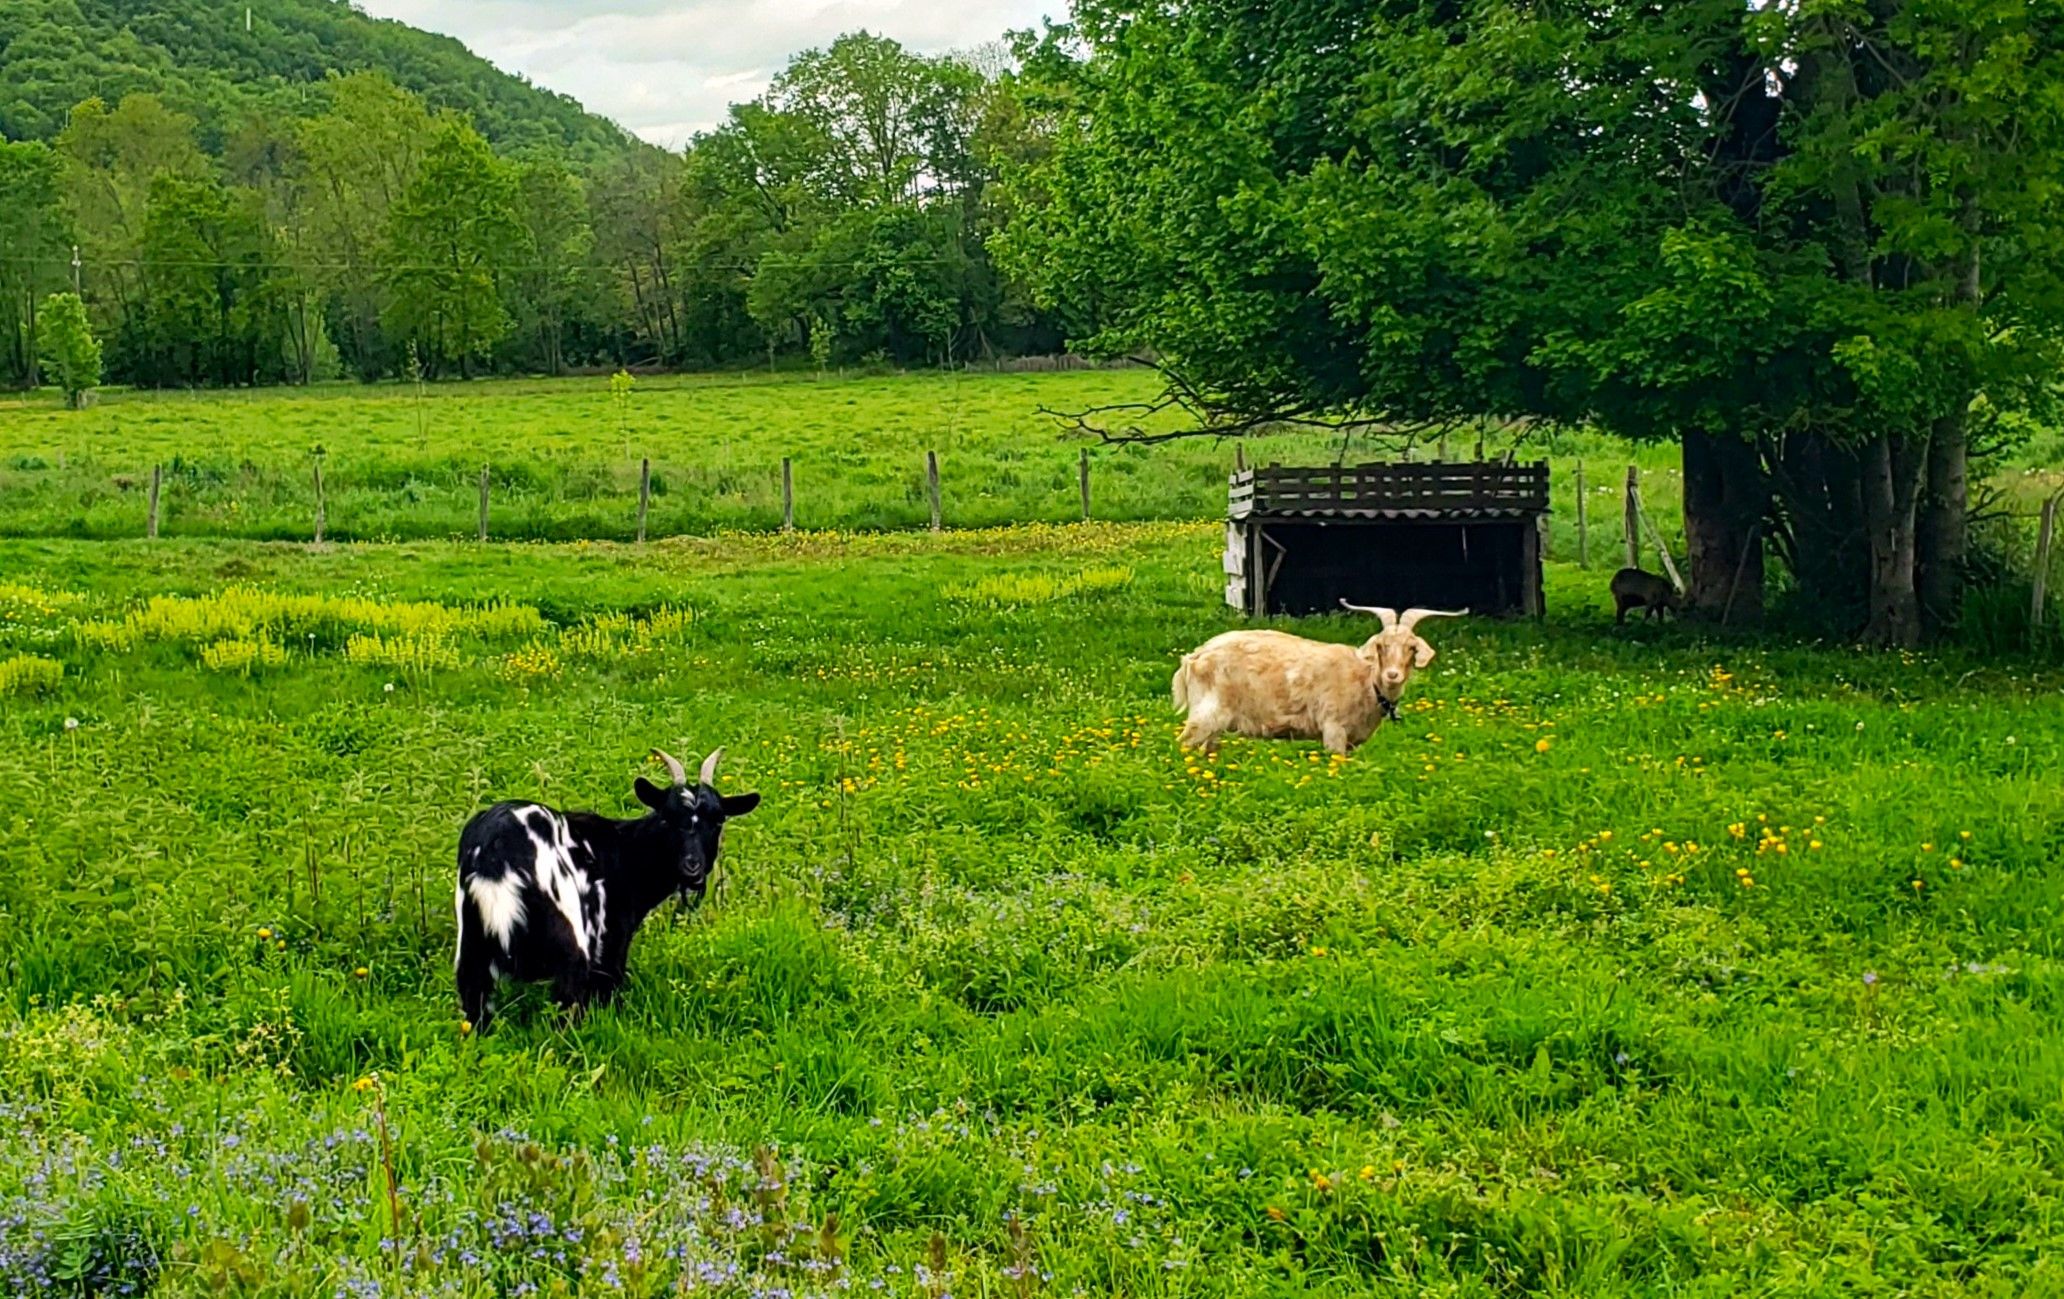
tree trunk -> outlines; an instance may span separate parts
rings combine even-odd
[[[1926,448],[1899,434],[1884,434],[1870,442],[1861,454],[1863,519],[1870,560],[1867,619],[1861,638],[1872,645],[1906,647],[1918,644],[1921,632],[1920,607],[1916,585],[1916,519],[1919,490],[1925,473]]]
[[[1752,624],[1761,621],[1764,604],[1764,550],[1762,524],[1770,494],[1754,442],[1690,430],[1682,439],[1683,501],[1689,568],[1687,606],[1700,616]]]
[[[1926,630],[1934,634],[1953,628],[1959,619],[1968,544],[1968,420],[1962,415],[1938,421],[1932,432],[1926,456],[1925,485],[1919,508],[1917,547],[1917,591]]]
[[[1927,630],[1937,633],[1954,627],[1960,616],[1968,546],[1968,479],[1969,400],[1967,396],[1952,413],[1935,422],[1927,451],[1925,489],[1919,510],[1918,594]],[[1969,241],[1954,296],[1959,305],[1974,316],[1982,309],[1983,297],[1979,234],[1980,216],[1975,204],[1967,200],[1961,224]]]
[[[25,292],[25,318],[26,322],[25,339],[26,350],[25,361],[26,385],[30,390],[40,386],[41,380],[39,351],[40,345],[36,296],[32,287]]]
[[[1846,633],[1861,625],[1868,577],[1858,465],[1856,454],[1814,431],[1794,431],[1783,436],[1765,449],[1769,472],[1781,510],[1783,531],[1774,536],[1794,577],[1801,609],[1809,620]]]
[[[652,307],[648,302],[638,264],[635,258],[626,258],[626,264],[635,308],[638,314],[640,327],[648,330],[658,346],[659,327],[656,323],[657,317]]]

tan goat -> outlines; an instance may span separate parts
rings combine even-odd
[[[1390,608],[1355,606],[1342,601],[1343,608],[1378,616],[1383,629],[1360,646],[1316,641],[1272,630],[1241,630],[1223,633],[1184,657],[1171,682],[1174,706],[1189,715],[1179,740],[1184,747],[1215,751],[1220,736],[1228,732],[1254,738],[1319,739],[1333,753],[1346,754],[1367,740],[1386,717],[1396,719],[1397,703],[1412,672],[1432,662],[1436,652],[1413,630],[1423,617],[1461,616],[1469,612],[1411,608],[1400,614]]]

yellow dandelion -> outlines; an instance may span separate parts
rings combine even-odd
[[[353,972],[355,978],[364,979],[368,977],[370,972],[368,967],[362,965],[355,968]]]
[[[256,931],[258,938],[262,940],[268,940],[272,938],[272,932],[270,928],[261,926]]]
[[[1545,753],[1549,751],[1551,747],[1551,742],[1549,738],[1544,737],[1537,740],[1535,746],[1536,753]]]

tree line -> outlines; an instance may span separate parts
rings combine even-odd
[[[796,57],[767,91],[679,153],[634,145],[597,160],[538,144],[498,153],[464,112],[436,109],[376,71],[330,77],[315,87],[307,114],[252,112],[223,124],[205,150],[193,120],[147,92],[77,103],[51,141],[0,141],[0,227],[11,233],[0,259],[0,381],[36,384],[49,345],[39,315],[50,294],[79,291],[112,381],[149,386],[302,383],[328,377],[465,376],[485,372],[555,373],[585,365],[711,366],[800,355],[825,365],[870,359],[920,365],[1058,346],[1060,317],[1035,306],[998,271],[987,244],[1003,220],[1001,172],[1042,145],[1000,62],[918,56],[890,40],[858,32]]]
[[[368,72],[327,80],[310,115],[244,117],[204,153],[188,120],[145,94],[79,104],[50,144],[0,145],[0,378],[35,379],[38,301],[76,276],[114,378],[139,383],[246,383],[617,364],[718,365],[787,356],[924,364],[1055,347],[1153,357],[1195,433],[1228,436],[1289,423],[1381,438],[1438,424],[1581,425],[1682,446],[1692,608],[1756,618],[1771,576],[1797,603],[1878,643],[1907,644],[1958,624],[1967,588],[2000,572],[1973,532],[1975,477],[2032,428],[2054,423],[2064,331],[2064,0],[1841,0],[1534,3],[1530,0],[1075,1],[1070,21],[1012,37],[1007,56],[927,58],[864,32],[796,57],[767,91],[678,154],[637,147],[593,162],[530,146],[496,152],[469,123]],[[1125,440],[1137,411],[1080,412],[1079,426]]]
[[[1014,189],[1015,217],[998,250],[1044,305],[1097,320],[1090,349],[1155,348],[1199,430],[1228,434],[1287,419],[1371,433],[1455,420],[1579,424],[1682,445],[1692,606],[1756,616],[1772,559],[1798,605],[1889,645],[1955,626],[1970,582],[1993,574],[1973,544],[1973,474],[2037,422],[2054,421],[2064,317],[2064,12],[2059,0],[1844,0],[1533,3],[1529,0],[1076,1],[1072,22],[1019,41],[1028,105],[1056,122],[1053,145]],[[1130,411],[1082,412],[1083,425],[1126,438]]]

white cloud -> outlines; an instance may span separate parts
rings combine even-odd
[[[938,53],[993,41],[1008,29],[1034,27],[1044,15],[1064,16],[1065,0],[642,0],[357,0],[364,11],[455,37],[495,64],[569,96],[654,143],[679,147],[695,132],[720,123],[730,103],[755,97],[795,52],[827,44],[843,32],[861,28],[896,39],[918,52]]]

